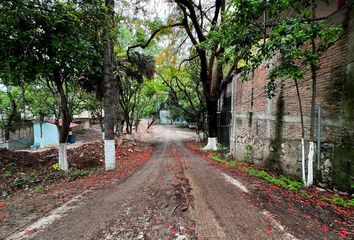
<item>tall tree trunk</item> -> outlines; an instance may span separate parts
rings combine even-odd
[[[12,130],[14,122],[19,120],[18,113],[18,107],[14,99],[11,94],[10,90],[8,88],[7,93],[7,94],[11,103],[11,111],[9,116],[6,122],[5,128],[5,132],[4,136],[5,138],[5,142],[10,140],[10,131]]]
[[[207,145],[204,148],[204,150],[217,150],[217,101],[212,101],[207,99],[206,103],[207,111],[208,132],[208,141]]]
[[[196,131],[196,142],[198,142],[198,143],[202,141],[202,139],[200,133],[200,122],[198,118],[195,119]]]
[[[70,125],[71,120],[71,115],[69,110],[68,103],[65,91],[63,86],[63,82],[60,75],[59,69],[58,69],[54,71],[54,81],[60,97],[60,105],[62,116],[62,123],[60,126],[59,119],[56,119],[56,124],[59,131],[59,165],[60,169],[66,171],[70,168],[68,167],[67,150],[67,141]]]
[[[43,147],[43,126],[44,118],[44,114],[42,112],[38,115],[40,115],[39,118],[40,129],[40,133],[39,146],[42,147]]]
[[[125,113],[125,117],[126,131],[127,134],[130,134],[129,128],[130,124],[129,113]]]
[[[114,84],[112,70],[112,43],[110,37],[110,28],[114,24],[110,24],[107,29],[105,35],[104,58],[104,74],[103,78],[104,90],[104,114],[105,112],[104,121],[104,127],[105,139],[104,143],[105,161],[105,169],[110,170],[115,168],[115,147],[114,122],[115,115],[114,102]],[[109,11],[111,16],[111,20],[113,21],[114,15],[114,0],[105,0],[105,4]]]
[[[308,170],[307,183],[307,187],[310,187],[313,183],[313,171],[314,151],[314,131],[315,113],[316,101],[315,103],[316,97],[316,84],[317,80],[316,67],[314,64],[311,64],[312,82],[312,97],[311,101],[310,128],[310,139],[309,143],[308,164]]]
[[[314,126],[315,118],[316,98],[317,76],[317,66],[313,59],[312,61],[311,59],[311,67],[312,89],[311,103],[310,124],[310,138],[309,143],[308,164],[308,171],[307,182],[306,186],[309,187],[313,184],[313,169],[314,153],[315,155],[314,148]],[[315,1],[313,0],[312,3],[312,21],[311,25],[312,27],[312,31],[314,31],[314,27],[313,26],[316,16],[316,8],[317,6]],[[316,41],[314,37],[312,37],[311,42],[312,52],[315,53],[316,51]]]
[[[302,103],[298,85],[298,82],[296,78],[295,81],[295,85],[298,99],[300,116],[301,124],[301,147],[302,165],[302,180],[304,185],[306,185],[307,184],[306,175],[305,158],[306,160],[305,153],[305,145],[304,141],[305,135],[304,125],[303,114]]]
[[[119,95],[119,90],[118,83],[115,83],[115,115],[115,132],[118,137],[121,135],[121,121],[120,112],[119,99],[120,93]]]

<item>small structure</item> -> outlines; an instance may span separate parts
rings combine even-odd
[[[35,146],[41,148],[51,147],[58,146],[59,144],[59,132],[54,120],[50,119],[50,120],[45,121],[41,124],[40,122],[36,122],[33,124],[34,142],[33,146]],[[70,127],[71,129],[79,126],[78,124],[72,123],[71,122]],[[59,121],[59,125],[62,125],[62,121],[60,119]]]
[[[73,116],[73,122],[80,125],[80,129],[89,129],[91,127],[92,123],[92,121],[91,123],[93,116],[92,118],[92,113],[88,111],[84,111],[79,114]]]
[[[172,124],[172,120],[170,116],[170,112],[167,110],[161,110],[160,113],[160,124]]]

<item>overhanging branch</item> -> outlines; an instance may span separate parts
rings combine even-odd
[[[196,55],[187,59],[185,59],[179,64],[179,68],[178,69],[180,70],[182,65],[184,62],[188,62],[193,60],[197,58],[198,57],[200,56],[198,55]]]
[[[145,49],[150,43],[158,33],[164,29],[169,28],[171,28],[179,26],[184,26],[184,24],[182,23],[177,23],[170,25],[166,26],[162,26],[162,27],[158,29],[154,32],[152,34],[148,40],[145,44],[138,44],[128,47],[127,52],[128,60],[129,58],[129,54],[132,49],[140,47],[140,48]]]

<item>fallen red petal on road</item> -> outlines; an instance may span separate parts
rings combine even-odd
[[[323,226],[323,228],[322,229],[327,232],[328,230],[329,232],[329,228],[327,226]]]
[[[273,228],[270,226],[269,225],[266,229],[267,233],[271,234],[272,232],[273,234]]]

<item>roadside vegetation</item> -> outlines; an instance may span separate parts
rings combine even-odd
[[[338,206],[350,209],[354,209],[354,195],[350,196],[337,193],[339,192],[324,190],[318,191],[316,186],[309,189],[304,186],[301,180],[297,177],[286,175],[281,175],[270,172],[255,165],[250,163],[249,161],[240,161],[229,156],[229,149],[219,144],[219,150],[206,152],[201,150],[202,145],[189,143],[188,146],[193,149],[199,152],[204,157],[216,163],[224,169],[228,169],[232,172],[233,171],[240,171],[247,174],[258,178],[269,183],[284,189],[294,192],[305,199],[311,199],[315,201],[325,202],[334,206]]]

